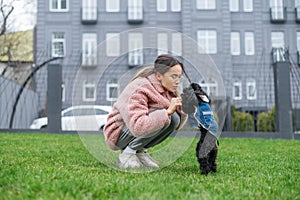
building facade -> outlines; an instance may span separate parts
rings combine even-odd
[[[288,47],[290,57],[295,63],[299,62],[300,41],[300,0],[226,0],[222,1],[212,0],[190,0],[186,1],[178,0],[79,0],[38,0],[38,6],[36,30],[36,51],[35,60],[37,64],[53,57],[63,57],[61,61],[63,73],[63,107],[67,107],[73,104],[94,104],[109,105],[114,102],[117,96],[116,90],[120,91],[123,86],[121,80],[127,72],[138,66],[151,64],[157,55],[169,51],[183,58],[190,54],[190,44],[182,38],[188,37],[198,45],[199,49],[195,56],[204,52],[209,56],[217,67],[222,77],[225,90],[233,105],[247,111],[257,111],[271,108],[274,104],[273,55],[272,48]],[[45,81],[47,70],[43,69],[38,72],[36,77],[37,91],[39,95],[40,110],[45,108],[46,96],[46,90]],[[193,77],[194,81],[199,82],[211,96],[219,96],[217,81],[209,77]],[[152,33],[150,27],[156,30]]]

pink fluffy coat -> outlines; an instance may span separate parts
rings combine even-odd
[[[153,74],[145,78],[140,77],[129,83],[120,95],[117,101],[113,106],[112,112],[109,114],[107,122],[104,128],[104,134],[106,142],[111,149],[117,150],[119,149],[115,146],[123,126],[126,124],[132,134],[136,137],[143,136],[163,128],[171,122],[166,110],[169,107],[171,98],[177,97],[174,94],[165,90],[154,74]],[[181,116],[180,126],[176,128],[179,129],[183,126],[187,119],[187,114],[183,113],[181,109],[177,109],[177,113]]]

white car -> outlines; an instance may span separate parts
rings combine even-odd
[[[80,106],[76,106],[70,107],[62,111],[61,116],[61,126],[62,130],[68,130],[89,131],[97,131],[103,128],[107,120],[108,115],[112,109],[112,107],[111,106],[89,105],[78,105]],[[39,118],[34,120],[30,127],[32,129],[42,129],[47,127],[48,120],[47,117],[42,117],[44,118]]]

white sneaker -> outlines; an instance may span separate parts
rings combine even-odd
[[[140,152],[142,153],[137,153],[136,155],[139,160],[145,167],[158,168],[159,168],[158,162],[153,159],[149,154],[145,152]]]
[[[143,165],[140,161],[136,154],[130,153],[121,153],[119,156],[117,163],[120,168],[139,168],[143,166]]]

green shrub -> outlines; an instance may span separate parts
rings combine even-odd
[[[257,130],[261,132],[275,132],[276,130],[276,123],[275,125],[276,119],[276,110],[274,105],[272,108],[272,109],[266,112],[263,112],[258,115],[257,126]]]
[[[233,105],[231,110],[232,112],[232,127],[233,131],[250,132],[254,131],[254,120],[251,114],[243,112],[238,111]]]

